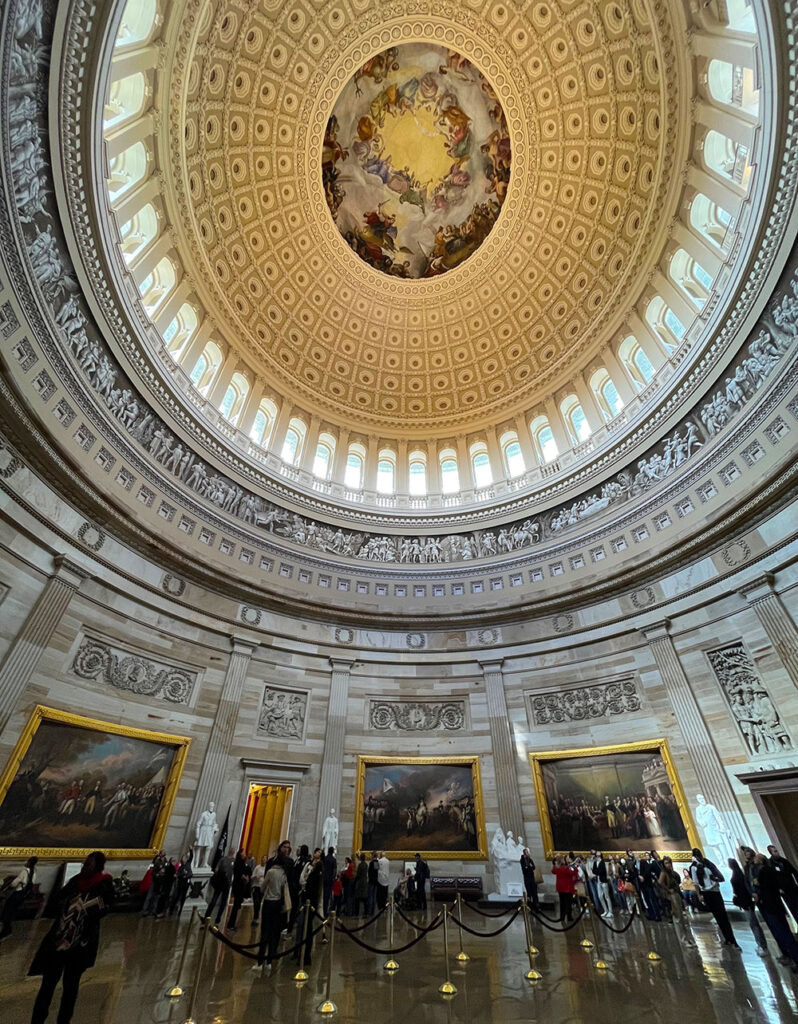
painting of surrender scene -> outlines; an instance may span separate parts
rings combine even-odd
[[[0,782],[0,852],[7,856],[11,848],[35,849],[39,853],[77,856],[98,848],[114,856],[144,856],[157,849],[163,837],[190,740],[102,722],[39,706],[31,716]]]
[[[665,740],[657,740],[621,746],[530,754],[547,857],[558,852],[600,850],[609,853],[628,849],[665,851],[680,859],[689,859],[689,851],[697,842],[691,818]]]
[[[376,54],[355,72],[336,102],[324,136],[321,173],[327,204],[344,241],[369,265],[389,275],[406,279],[438,276],[460,265],[479,248],[496,223],[510,183],[511,145],[504,110],[489,82],[470,61],[453,51],[426,43],[407,43]]]
[[[415,758],[382,758],[360,757],[358,761],[358,781],[356,797],[355,850],[384,850],[387,856],[402,859],[415,852],[441,858],[473,859],[487,856],[478,759],[473,757],[431,759]]]

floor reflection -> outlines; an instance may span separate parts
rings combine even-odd
[[[394,976],[381,969],[385,957],[365,951],[343,936],[336,936],[331,995],[339,1010],[332,1020],[349,1024],[508,1024],[543,1021],[580,1024],[640,1024],[781,1024],[798,1016],[798,978],[771,958],[758,958],[752,936],[741,920],[734,925],[743,954],[720,947],[713,923],[702,918],[692,922],[698,949],[683,947],[672,925],[653,926],[649,938],[639,924],[622,936],[598,928],[599,952],[611,967],[606,973],[594,967],[598,949],[584,950],[580,926],[563,936],[534,927],[534,941],[540,952],[534,963],[544,978],[533,986],[523,977],[528,967],[521,919],[498,938],[463,937],[471,961],[458,965],[456,929],[452,930],[450,977],[459,991],[447,1001],[437,991],[446,974],[440,929],[397,958],[401,967]],[[103,943],[97,966],[84,977],[74,1024],[182,1024],[187,1014],[190,984],[196,967],[196,946],[190,948],[183,985],[187,995],[175,1002],[163,997],[173,983],[188,920],[187,910],[181,923],[112,915],[103,924]],[[209,937],[193,1015],[198,1024],[288,1024],[325,1019],[316,1012],[325,995],[329,946],[316,945],[310,981],[298,986],[293,980],[294,966],[286,959],[261,978],[250,971],[251,963]],[[26,978],[27,967],[48,923],[22,923],[0,949],[0,1018],[6,1024],[27,1024],[39,980]],[[373,945],[388,946],[387,924],[383,918],[360,936]],[[469,912],[464,919],[473,928],[489,932],[498,925]],[[407,942],[414,933],[397,919],[395,945]],[[251,942],[247,916],[235,936],[238,942]],[[652,943],[663,959],[654,964],[645,957]]]

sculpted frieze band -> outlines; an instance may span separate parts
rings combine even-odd
[[[84,309],[68,253],[58,230],[47,144],[47,78],[40,69],[49,60],[50,14],[40,0],[17,5],[10,56],[10,88],[5,99],[13,193],[21,229],[26,241],[30,269],[50,310],[54,326],[86,381],[121,428],[163,470],[221,511],[250,526],[302,548],[366,562],[430,565],[463,562],[526,550],[580,525],[588,518],[639,496],[685,465],[710,439],[745,408],[798,336],[798,274],[788,272],[717,393],[688,416],[632,468],[623,469],[604,484],[570,504],[496,528],[418,536],[379,534],[337,527],[288,511],[217,472],[174,434],[127,380]]]
[[[198,671],[163,663],[100,638],[84,635],[72,661],[70,671],[81,679],[104,682],[116,689],[144,696],[160,698],[172,704],[186,704],[190,702],[199,675]]]

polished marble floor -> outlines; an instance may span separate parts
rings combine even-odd
[[[540,950],[534,964],[544,977],[532,986],[523,976],[528,967],[520,918],[499,938],[464,938],[471,961],[450,971],[458,993],[446,1000],[437,990],[444,977],[442,932],[437,931],[400,956],[397,974],[383,972],[384,957],[366,951],[337,935],[333,957],[332,996],[339,1010],[331,1019],[316,1012],[325,992],[329,946],[317,946],[309,981],[297,987],[290,960],[279,961],[269,976],[252,974],[251,963],[210,937],[205,951],[194,1013],[195,1024],[288,1024],[329,1019],[348,1024],[509,1024],[520,1021],[565,1024],[778,1024],[798,1019],[798,977],[776,962],[775,955],[761,960],[756,954],[752,936],[742,919],[734,922],[742,953],[721,948],[713,924],[702,917],[693,924],[698,949],[683,948],[672,925],[652,926],[653,941],[664,959],[654,964],[647,959],[648,941],[639,923],[626,935],[613,936],[600,928],[601,953],[611,966],[606,973],[594,969],[595,952],[581,948],[581,926],[563,936],[535,928],[534,940]],[[72,1024],[183,1024],[187,1017],[189,992],[179,1001],[163,998],[174,977],[189,916],[187,908],[181,921],[113,915],[103,923],[101,952],[96,967],[85,975]],[[21,923],[0,947],[0,1023],[27,1024],[39,980],[24,975],[47,922]],[[384,918],[359,935],[373,945],[387,946],[387,926]],[[492,930],[497,924],[469,912],[463,919],[476,929]],[[235,940],[251,942],[247,907]],[[412,938],[411,928],[397,921],[396,946]],[[186,989],[198,962],[193,944],[187,960]],[[57,1005],[48,1020],[55,1021]]]

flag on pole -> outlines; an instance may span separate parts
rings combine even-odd
[[[215,871],[218,864],[224,855],[226,851],[228,843],[229,821],[231,805],[229,805],[222,828],[219,833],[211,864],[212,871]]]

